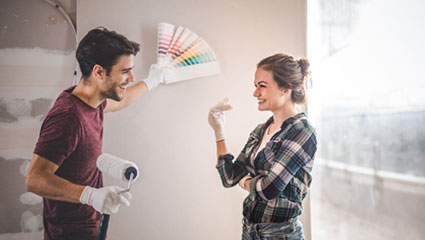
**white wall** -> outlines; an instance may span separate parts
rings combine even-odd
[[[157,23],[166,22],[187,27],[205,39],[215,51],[222,67],[222,75],[158,87],[129,108],[119,112],[106,115],[104,131],[104,151],[136,162],[141,170],[141,179],[135,183],[132,193],[134,197],[129,208],[122,208],[118,214],[112,216],[108,234],[111,239],[239,239],[241,234],[242,202],[247,193],[238,188],[226,189],[222,187],[215,165],[216,161],[214,137],[207,121],[208,109],[225,95],[232,99],[235,109],[227,115],[226,134],[230,151],[236,155],[242,148],[251,130],[259,123],[265,121],[269,114],[256,111],[256,100],[252,97],[255,65],[262,58],[278,52],[286,52],[299,56],[305,56],[305,1],[294,0],[278,1],[217,0],[199,1],[187,0],[173,1],[143,0],[109,1],[94,0],[90,1],[77,1],[77,23],[80,40],[91,28],[103,26],[123,34],[130,39],[141,43],[142,51],[136,58],[136,75],[139,80],[145,76],[149,65],[156,62]],[[114,180],[106,178],[106,184],[116,184]]]

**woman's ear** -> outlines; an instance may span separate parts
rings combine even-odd
[[[288,88],[284,88],[281,92],[282,96],[289,95],[290,97],[292,90],[293,89]]]

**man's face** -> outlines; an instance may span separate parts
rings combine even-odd
[[[106,76],[104,84],[104,89],[101,93],[102,96],[116,101],[120,101],[124,98],[124,94],[127,87],[128,87],[129,83],[134,82],[134,75],[132,71],[134,64],[134,55],[124,55],[119,58],[117,63],[112,66],[110,74]]]

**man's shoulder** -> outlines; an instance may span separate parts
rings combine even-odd
[[[56,100],[52,108],[49,113],[54,114],[75,114],[76,110],[76,105],[74,100],[67,94],[62,93]]]
[[[64,123],[68,122],[80,122],[80,118],[81,118],[77,112],[76,112],[72,106],[66,106],[68,107],[64,107],[52,108],[51,110],[47,115],[45,119],[45,121],[54,122],[60,122]]]
[[[75,102],[71,97],[66,95],[62,93],[56,100],[53,106],[50,110],[46,116],[45,120],[52,121],[63,121],[67,120],[68,121],[78,120],[80,118],[79,114],[80,115]]]

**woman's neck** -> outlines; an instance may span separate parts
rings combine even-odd
[[[273,122],[270,126],[270,128],[271,132],[276,130],[280,128],[284,121],[293,116],[296,115],[295,107],[296,106],[292,103],[286,105],[280,109],[272,111],[273,113]]]

